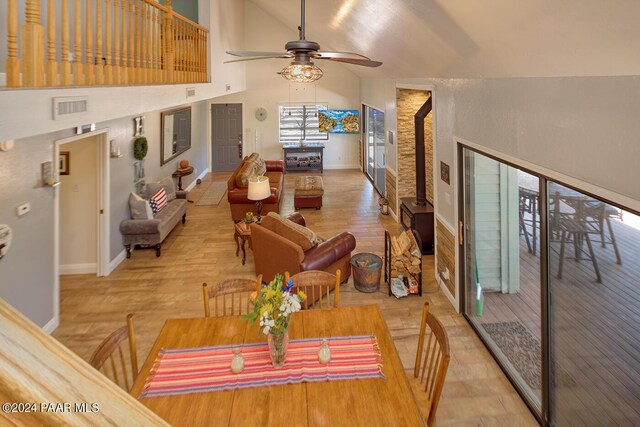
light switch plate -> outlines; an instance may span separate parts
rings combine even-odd
[[[16,215],[19,216],[25,215],[26,213],[30,212],[30,203],[27,202],[16,207]]]

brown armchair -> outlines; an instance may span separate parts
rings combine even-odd
[[[350,264],[351,253],[356,247],[356,239],[350,232],[342,232],[325,241],[305,250],[303,246],[279,232],[273,230],[269,217],[264,217],[262,225],[252,225],[251,230],[252,249],[254,255],[256,274],[262,274],[264,281],[268,282],[274,278],[277,273],[282,274],[288,272],[293,275],[299,272],[311,270],[321,270],[334,274],[339,269],[342,273],[342,283],[346,282],[350,276],[351,271]],[[305,219],[300,213],[295,213],[286,218],[305,227]]]

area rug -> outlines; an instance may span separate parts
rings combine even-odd
[[[201,197],[196,203],[196,205],[201,206],[217,206],[220,202],[227,190],[227,182],[212,182]]]
[[[541,348],[540,344],[530,332],[520,322],[515,321],[511,322],[481,323],[482,326],[509,361],[531,388],[540,390],[542,385],[541,370]],[[554,385],[570,387],[577,385],[572,377],[562,368],[555,364],[552,368],[555,374],[551,376],[555,379]]]

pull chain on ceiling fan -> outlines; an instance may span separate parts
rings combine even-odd
[[[301,24],[298,28],[299,32],[299,39],[286,43],[285,48],[286,52],[234,51],[227,51],[226,53],[241,58],[233,60],[225,61],[227,63],[265,59],[281,58],[294,60],[278,73],[286,79],[293,82],[309,83],[317,80],[322,77],[323,73],[321,69],[314,64],[313,60],[319,59],[371,67],[379,67],[383,62],[374,61],[367,57],[356,53],[346,52],[322,52],[318,43],[311,41],[305,40],[305,0],[301,0]]]

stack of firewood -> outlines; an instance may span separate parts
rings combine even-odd
[[[405,230],[397,237],[391,235],[391,277],[398,277],[399,272],[406,277],[410,275],[417,276],[420,272],[421,252],[411,230]]]

